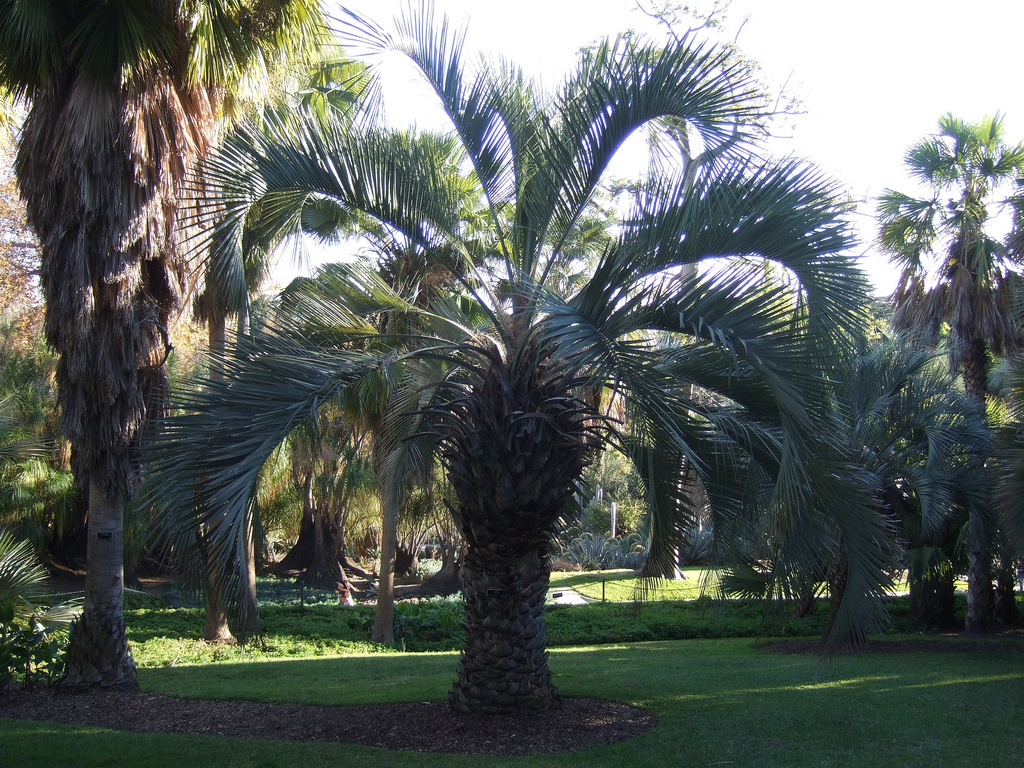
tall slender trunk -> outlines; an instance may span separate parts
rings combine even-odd
[[[256,594],[255,542],[255,512],[250,509],[246,516],[243,532],[243,538],[239,563],[240,573],[240,581],[239,602],[235,630],[239,638],[244,642],[260,635],[261,631]]]
[[[246,517],[243,533],[243,539],[239,555],[240,576],[239,583],[239,602],[236,626],[236,631],[243,641],[261,634],[256,587],[255,532],[256,519],[255,521],[256,510],[250,507]],[[248,307],[244,307],[238,312],[236,333],[239,341],[248,335],[249,323]]]
[[[399,504],[398,489],[391,487],[391,483],[385,482],[381,491],[381,497],[383,517],[382,523],[381,562],[378,583],[378,592],[374,625],[371,636],[373,642],[391,644],[394,640],[393,627],[394,595],[394,578],[397,543],[397,531]]]
[[[204,578],[204,605],[205,621],[203,637],[207,642],[220,643],[233,643],[235,639],[230,630],[228,620],[228,603],[225,591],[225,584],[221,573],[222,567],[213,555],[206,551],[205,559],[206,571]],[[210,353],[210,380],[218,380],[223,378],[221,359],[226,347],[226,318],[222,315],[216,314],[208,321],[208,342]],[[198,535],[201,539],[204,534],[198,531]]]
[[[227,601],[225,593],[223,579],[217,577],[220,567],[215,558],[207,552],[205,556],[207,565],[207,571],[204,578],[204,607],[205,621],[203,639],[208,642],[217,643],[234,643],[235,639],[230,630],[227,615]],[[203,547],[205,553],[206,547]]]
[[[89,486],[89,514],[87,526],[87,568],[84,609],[81,618],[75,624],[68,653],[67,668],[63,684],[68,687],[102,686],[138,690],[133,659],[127,642],[123,602],[123,501],[122,497],[108,498],[92,480]]]
[[[968,589],[967,612],[965,620],[965,631],[972,634],[984,632],[992,603],[992,580],[989,531],[982,510],[972,509],[969,522],[968,551]],[[964,359],[963,379],[966,392],[984,417],[986,404],[987,382],[987,346],[983,340],[975,339],[970,342],[968,352]],[[985,456],[972,457],[977,473],[984,473]]]

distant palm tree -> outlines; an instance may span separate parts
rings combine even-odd
[[[239,227],[257,205],[282,224],[306,197],[328,198],[379,223],[379,232],[413,245],[423,259],[450,272],[456,283],[421,306],[388,286],[373,270],[355,265],[338,268],[333,294],[308,295],[293,322],[285,316],[228,362],[227,378],[187,394],[187,412],[170,419],[158,455],[156,497],[172,511],[190,509],[194,491],[182,482],[202,467],[208,514],[228,510],[219,527],[230,542],[267,455],[300,421],[316,421],[320,405],[370,381],[413,379],[419,423],[406,450],[437,449],[458,502],[450,510],[467,545],[464,562],[467,639],[450,703],[458,712],[494,712],[553,706],[558,698],[548,669],[543,618],[551,534],[578,494],[584,468],[598,446],[612,441],[629,456],[645,483],[651,515],[648,573],[665,573],[688,526],[687,478],[697,472],[720,524],[765,502],[789,510],[779,525],[797,532],[811,510],[818,469],[809,454],[817,407],[824,403],[826,373],[834,352],[846,346],[865,304],[864,279],[844,252],[849,243],[834,188],[801,164],[750,157],[747,124],[760,115],[761,100],[730,53],[689,39],[665,49],[624,38],[591,48],[555,96],[547,99],[510,64],[467,70],[462,61],[462,37],[426,10],[405,15],[394,38],[369,21],[351,16],[350,43],[405,53],[435,90],[486,199],[486,237],[468,240],[459,201],[436,157],[379,130],[251,135],[248,147],[236,142],[214,164],[213,177],[247,193],[230,198]],[[630,211],[613,222],[612,236],[592,239],[594,269],[578,275],[580,226],[591,226],[590,205],[611,159],[633,131],[665,115],[685,120],[704,147],[701,170],[641,185]],[[882,583],[871,524],[849,547],[859,586]],[[622,395],[628,407],[629,433],[613,430],[593,393],[602,389]],[[841,493],[831,506],[837,519],[865,520]],[[843,605],[854,626],[866,603],[852,596]],[[383,328],[365,320],[383,315],[402,321]],[[819,554],[823,539],[805,548]]]
[[[183,180],[211,144],[219,115],[247,85],[258,81],[273,58],[321,39],[323,22],[316,0],[270,2],[226,0],[32,0],[0,5],[0,85],[29,104],[15,169],[33,227],[42,245],[41,283],[46,303],[45,336],[60,356],[57,376],[65,433],[72,443],[72,466],[79,483],[89,488],[89,563],[84,614],[71,645],[66,684],[134,685],[134,666],[126,644],[122,597],[123,500],[140,481],[139,436],[146,419],[160,412],[166,381],[164,362],[170,348],[167,327],[180,302],[187,270],[177,212],[185,195]]]
[[[950,364],[961,371],[964,388],[978,412],[984,414],[990,354],[1016,353],[1020,345],[1020,331],[1012,306],[1013,292],[1019,285],[1020,250],[996,239],[990,232],[990,222],[1000,205],[1015,209],[1021,202],[1006,190],[1024,174],[1024,144],[1006,145],[1001,116],[989,117],[978,123],[968,123],[948,114],[939,120],[939,132],[912,146],[905,158],[912,175],[931,188],[931,198],[917,198],[888,189],[879,199],[880,245],[901,270],[900,282],[893,296],[895,328],[911,330],[932,343],[947,326]],[[966,630],[983,631],[991,600],[990,515],[984,504],[971,515],[969,543],[969,582]],[[985,456],[977,456],[977,472],[981,472]],[[1011,210],[1014,222],[1019,222],[1019,212]]]
[[[972,471],[971,456],[987,450],[989,439],[984,422],[976,411],[965,407],[963,393],[954,389],[949,374],[937,367],[932,355],[913,346],[903,335],[876,340],[852,360],[849,375],[836,386],[836,434],[841,436],[847,460],[870,473],[880,511],[899,525],[895,533],[903,550],[903,565],[908,569],[912,610],[927,623],[947,624],[953,620],[954,580],[950,552],[941,545],[956,538],[970,502],[983,492],[984,482]]]

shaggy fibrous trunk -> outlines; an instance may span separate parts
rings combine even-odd
[[[450,706],[458,713],[506,713],[558,707],[559,699],[548,665],[545,637],[544,606],[549,577],[548,546],[557,519],[565,509],[585,466],[591,411],[571,394],[571,384],[527,352],[519,358],[522,369],[496,360],[473,389],[464,389],[439,426],[444,441],[442,454],[459,503],[452,513],[467,545],[464,563],[464,583],[466,634],[459,672],[450,696]]]
[[[56,374],[64,433],[72,444],[72,468],[79,483],[90,487],[91,515],[120,515],[124,500],[141,482],[141,432],[146,421],[162,410],[166,386],[167,329],[171,315],[179,307],[185,263],[177,253],[175,212],[181,181],[206,144],[202,130],[211,106],[204,93],[180,89],[168,67],[122,83],[116,70],[109,79],[71,69],[48,90],[34,97],[22,134],[16,169],[30,222],[42,246],[40,283],[46,304],[45,335],[59,357]],[[124,641],[123,617],[114,619],[113,583],[120,593],[123,554],[108,542],[121,540],[119,532],[111,539],[90,538],[90,549],[103,545],[111,562],[110,571],[88,581],[83,619],[72,641],[72,656],[83,664],[104,648],[113,654],[91,669],[71,667],[68,682],[118,683],[132,674],[119,649]],[[102,522],[112,531],[113,519]]]
[[[123,581],[122,564],[123,542],[123,514],[121,497],[108,497],[94,481],[89,487],[88,549],[84,613],[74,626],[68,654],[64,685],[75,688],[97,685],[138,691],[135,675],[135,665],[127,642],[123,609]]]

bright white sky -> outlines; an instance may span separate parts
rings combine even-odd
[[[1006,115],[1006,138],[1011,142],[1024,139],[1024,92],[1017,77],[1021,69],[1019,35],[1024,26],[1024,4],[1016,0],[989,0],[976,6],[944,0],[732,0],[726,26],[733,34],[739,28],[738,44],[747,55],[761,63],[766,79],[777,87],[783,83],[801,99],[803,114],[794,118],[790,137],[775,142],[775,152],[810,158],[842,183],[860,203],[858,221],[864,252],[872,250],[874,199],[886,188],[915,192],[903,169],[903,155],[911,144],[935,130],[938,117],[948,111],[973,122],[998,111]],[[551,86],[572,67],[579,47],[630,28],[658,33],[657,25],[637,10],[635,0],[475,0],[436,0],[437,9],[469,24],[468,48],[506,56]],[[430,103],[405,92],[390,103],[389,116],[397,122],[414,118],[422,127],[430,127]],[[401,0],[340,0],[342,4],[388,28]],[[888,293],[895,284],[895,274],[881,258],[869,256],[865,263],[879,292]],[[712,3],[690,1],[703,11]]]

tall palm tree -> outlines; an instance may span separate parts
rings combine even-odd
[[[122,605],[122,504],[140,482],[139,433],[146,419],[161,410],[169,322],[180,303],[187,269],[178,217],[184,178],[210,146],[218,113],[231,107],[234,96],[259,79],[273,57],[321,37],[322,20],[316,0],[10,0],[0,5],[0,85],[30,104],[15,168],[31,224],[43,247],[41,282],[46,303],[46,337],[60,356],[58,376],[64,431],[72,443],[74,475],[89,492],[89,547],[85,610],[71,646],[66,682],[71,685],[134,685],[134,667],[126,643]]]
[[[648,570],[664,573],[686,528],[685,478],[696,471],[720,520],[744,514],[761,501],[788,510],[779,525],[800,532],[812,513],[811,495],[819,482],[808,454],[817,406],[824,402],[826,362],[860,320],[865,284],[844,250],[850,244],[833,187],[798,162],[751,157],[747,122],[759,117],[762,101],[730,53],[689,38],[667,48],[622,38],[591,48],[554,96],[546,97],[507,62],[467,70],[462,58],[463,37],[427,8],[406,13],[393,36],[366,19],[350,16],[345,30],[349,50],[399,51],[409,58],[436,93],[486,198],[486,258],[474,265],[454,195],[435,156],[401,144],[381,129],[326,133],[318,125],[299,136],[270,133],[233,144],[214,164],[213,176],[247,192],[227,202],[239,227],[255,205],[267,210],[267,226],[287,225],[286,212],[308,197],[325,197],[376,221],[455,277],[456,286],[421,307],[389,288],[373,271],[349,265],[333,296],[311,297],[300,324],[285,319],[229,360],[228,383],[211,382],[187,395],[188,411],[169,419],[158,461],[159,497],[169,509],[190,510],[193,490],[180,487],[190,471],[203,466],[207,510],[230,510],[219,527],[229,542],[269,451],[301,420],[314,419],[321,404],[372,375],[397,378],[410,368],[430,366],[415,393],[422,402],[417,437],[438,451],[457,500],[450,510],[466,543],[464,592],[467,637],[450,703],[457,712],[496,712],[550,707],[558,702],[547,661],[543,618],[551,534],[576,497],[585,465],[603,442],[616,441],[644,478],[652,517]],[[611,239],[597,239],[596,268],[574,285],[560,278],[574,272],[565,244],[575,242],[608,163],[631,132],[665,116],[683,119],[702,140],[706,159],[698,173],[662,179],[642,187]],[[850,560],[859,585],[882,581],[871,531],[851,539]],[[587,394],[605,388],[626,395],[631,430],[621,436]],[[369,313],[406,318],[401,330],[383,332],[361,319]],[[844,609],[854,617],[866,604],[851,597]],[[839,495],[833,504],[840,517],[848,503]],[[323,331],[310,333],[309,318],[318,317]]]
[[[900,281],[893,296],[895,328],[913,330],[932,343],[948,325],[948,347],[951,367],[961,371],[964,388],[977,412],[985,414],[990,355],[1018,352],[1021,333],[1012,308],[1012,295],[1019,278],[1014,266],[1021,262],[1020,248],[1009,247],[990,234],[990,223],[1000,204],[1018,207],[1019,202],[1005,190],[1024,173],[1024,144],[1007,145],[1001,116],[988,117],[979,123],[969,123],[948,114],[939,119],[939,132],[912,146],[905,158],[912,175],[930,188],[931,198],[918,198],[887,189],[879,200],[880,245],[901,270]],[[965,625],[968,632],[983,631],[991,600],[990,546],[992,519],[987,504],[976,505],[970,522],[968,611]],[[985,456],[976,456],[977,471],[982,473]]]

